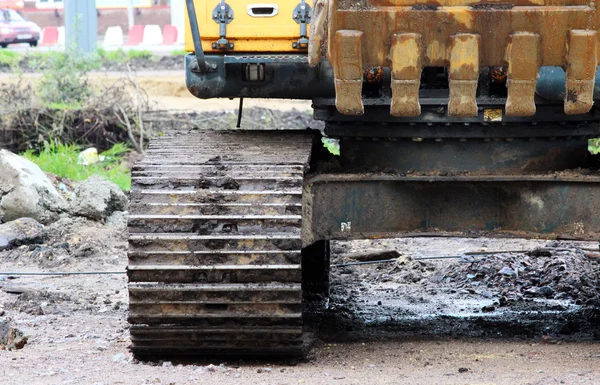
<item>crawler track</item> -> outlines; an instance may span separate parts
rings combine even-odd
[[[139,358],[157,358],[174,355],[299,355],[303,350],[301,250],[302,194],[303,176],[309,160],[312,136],[306,132],[266,131],[196,131],[169,133],[153,141],[145,158],[133,169],[128,268],[132,351]]]

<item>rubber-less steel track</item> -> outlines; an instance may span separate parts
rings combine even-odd
[[[132,350],[137,357],[158,358],[169,355],[295,355],[303,352],[301,251],[302,193],[303,176],[309,160],[312,136],[306,132],[272,131],[193,131],[169,133],[152,141],[147,156],[133,169],[129,231],[129,285]]]

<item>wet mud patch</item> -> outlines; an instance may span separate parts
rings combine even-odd
[[[584,249],[597,247],[596,243],[449,238],[430,238],[337,242],[332,243],[332,260],[330,298],[328,303],[311,306],[307,320],[319,337],[327,341],[357,340],[375,338],[437,337],[441,336],[479,338],[483,337],[548,339],[552,340],[595,339],[600,336],[600,316],[598,294],[599,265],[597,260],[587,257]],[[351,256],[370,250],[380,253],[382,249],[397,251],[401,257],[381,263],[344,266],[357,261]],[[480,253],[494,252],[488,255]]]

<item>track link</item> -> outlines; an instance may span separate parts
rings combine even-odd
[[[302,314],[301,234],[302,218],[302,184],[312,145],[312,135],[306,132],[282,131],[194,131],[169,133],[152,141],[147,156],[133,169],[129,229],[129,286],[132,351],[138,358],[149,359],[186,355],[234,356],[247,355],[301,355],[304,350]]]

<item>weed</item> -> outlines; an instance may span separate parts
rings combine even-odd
[[[332,154],[336,156],[340,156],[340,149],[339,140],[332,138],[322,137],[321,140],[325,148]]]
[[[172,56],[184,56],[188,54],[188,52],[184,49],[177,49],[179,50],[174,50],[169,54]]]
[[[78,159],[81,149],[75,145],[65,145],[55,141],[45,144],[42,150],[37,153],[33,150],[29,150],[22,154],[25,157],[36,164],[45,172],[51,173],[69,179],[79,181],[87,179],[90,175],[98,175],[117,184],[123,190],[130,191],[130,170],[126,169],[123,164],[123,156],[130,150],[124,143],[118,143],[101,155],[105,157],[103,161],[90,165],[86,166],[78,164]]]
[[[6,50],[0,50],[0,66],[4,66],[13,68],[18,65],[22,57],[20,54],[14,51]]]
[[[596,155],[600,154],[600,138],[593,138],[595,139],[590,139],[588,142],[588,149],[591,154]]]
[[[88,82],[87,75],[89,71],[97,67],[97,63],[93,56],[77,52],[76,49],[67,48],[64,52],[53,52],[42,55],[36,55],[32,63],[32,67],[43,73],[40,79],[37,89],[37,93],[40,99],[45,106],[59,106],[74,109],[80,108],[82,104],[92,95],[92,89]]]
[[[102,61],[106,62],[110,62],[125,63],[137,58],[150,59],[153,55],[151,51],[145,50],[132,50],[126,51],[120,48],[116,50],[107,50],[100,48],[98,51],[98,56]]]

